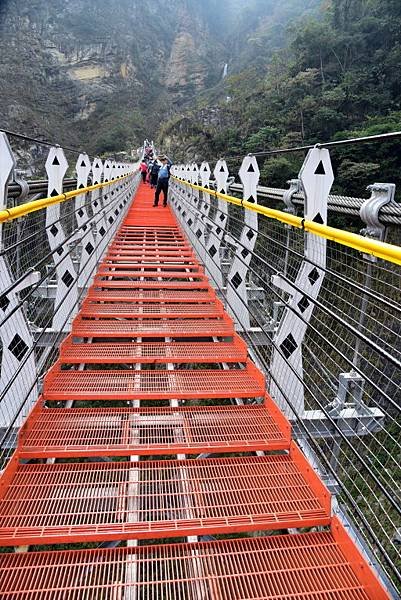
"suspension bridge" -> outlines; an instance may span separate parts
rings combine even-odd
[[[0,134],[0,289],[1,351],[0,424],[2,469],[0,484],[0,597],[6,599],[228,599],[382,600],[400,596],[400,344],[400,212],[393,184],[371,184],[369,199],[344,198],[330,194],[334,179],[328,147],[309,148],[301,171],[285,190],[260,187],[257,156],[245,156],[239,171],[240,183],[231,181],[227,160],[200,164],[172,165],[168,207],[153,207],[153,190],[139,180],[138,163],[118,163],[52,145],[46,149],[44,179],[26,182],[17,172],[13,135]],[[338,212],[360,220],[363,234],[327,225]],[[266,206],[266,197],[284,202],[284,211]]]

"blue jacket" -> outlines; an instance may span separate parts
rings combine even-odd
[[[170,175],[169,171],[169,167],[168,164],[165,164],[160,167],[158,174],[158,179],[168,179]]]

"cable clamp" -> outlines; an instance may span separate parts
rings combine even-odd
[[[305,230],[305,218],[302,218],[301,222],[301,226],[302,230],[306,231]]]

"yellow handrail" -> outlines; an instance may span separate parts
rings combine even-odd
[[[396,264],[401,265],[401,247],[369,238],[353,233],[349,232],[301,218],[282,211],[259,205],[191,183],[173,176],[171,177],[180,183],[231,203],[245,208],[267,217],[304,230],[305,231],[336,242],[342,245],[350,247],[364,253],[372,255]]]
[[[92,185],[87,187],[69,191],[55,196],[28,202],[20,206],[1,210],[0,213],[0,223],[10,221],[28,214],[42,209],[52,205],[60,203],[85,193],[106,187],[124,179],[132,175],[133,171],[125,175],[121,175],[110,181]]]

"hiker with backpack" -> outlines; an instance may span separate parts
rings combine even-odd
[[[167,206],[168,185],[169,181],[171,163],[166,156],[161,156],[157,158],[161,163],[158,173],[157,178],[157,183],[154,202],[153,206],[157,208],[159,201],[160,192],[163,191],[163,207]]]
[[[158,175],[161,165],[156,158],[152,163],[149,163],[149,174],[150,184],[152,189],[157,187]]]

